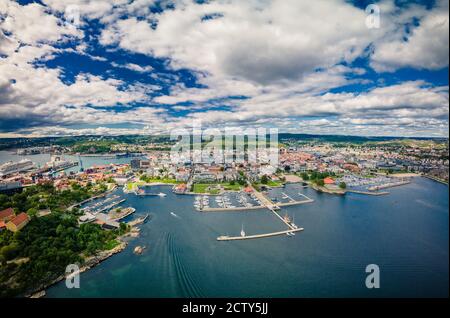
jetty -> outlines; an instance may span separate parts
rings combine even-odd
[[[147,214],[143,217],[141,217],[131,221],[126,224],[130,225],[132,227],[137,225],[142,224],[146,221],[149,216],[149,214]]]
[[[350,190],[346,190],[346,192],[360,194],[376,196],[385,195],[389,194],[389,192],[384,191],[378,192],[372,191],[368,191]]]
[[[305,229],[303,228],[295,228],[297,229],[292,229],[288,230],[275,232],[260,234],[253,235],[237,236],[232,237],[228,236],[221,236],[217,237],[218,242],[219,241],[223,241],[240,240],[253,239],[269,237],[281,235],[288,235],[286,234],[302,231]]]
[[[118,208],[110,212],[110,219],[114,221],[118,221],[122,219],[135,212],[135,208],[131,207],[128,207],[119,212],[116,211],[120,208]]]
[[[223,207],[215,207],[203,208],[198,211],[202,212],[240,212],[238,211],[244,212],[250,210],[266,209],[266,206],[260,205],[261,206],[242,207],[227,208]]]
[[[386,189],[387,188],[399,186],[403,185],[408,184],[412,181],[409,180],[405,180],[405,181],[396,182],[392,182],[376,186],[369,187],[368,190],[370,191],[374,191],[382,189]]]

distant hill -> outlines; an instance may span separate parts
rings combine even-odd
[[[142,144],[152,142],[157,143],[170,141],[170,135],[131,135],[105,136],[87,135],[85,136],[46,137],[26,138],[0,138],[0,150],[4,149],[33,147],[54,145],[67,146],[72,146],[83,143],[99,141],[116,143],[137,144]],[[334,142],[364,143],[371,142],[388,142],[401,141],[405,142],[413,140],[428,140],[438,142],[448,142],[448,138],[416,137],[382,137],[360,136],[330,135],[300,134],[282,133],[278,135],[279,141],[296,140],[311,141]]]

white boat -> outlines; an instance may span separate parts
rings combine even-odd
[[[245,237],[246,235],[246,234],[244,230],[243,223],[242,225],[241,232],[240,233],[241,237]]]
[[[159,195],[157,196],[163,197],[167,196],[167,194],[161,192],[157,194]]]
[[[31,160],[27,159],[24,159],[17,162],[10,161],[0,165],[0,176],[4,176],[15,173],[29,170],[35,167],[35,165]]]
[[[294,223],[295,219],[295,217],[294,215],[291,223],[290,223],[293,228],[297,229],[298,228],[296,224]]]

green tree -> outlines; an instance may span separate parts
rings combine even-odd
[[[345,182],[341,182],[340,181],[339,186],[341,189],[346,189],[347,186]]]
[[[261,183],[264,184],[268,184],[268,180],[269,182],[268,177],[267,175],[263,175],[261,178]]]

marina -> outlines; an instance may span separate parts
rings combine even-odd
[[[90,212],[95,214],[104,212],[109,210],[113,208],[113,207],[118,205],[126,201],[126,199],[122,199],[111,203],[106,206],[102,207],[98,209],[93,208],[89,207],[85,208],[84,211]]]

